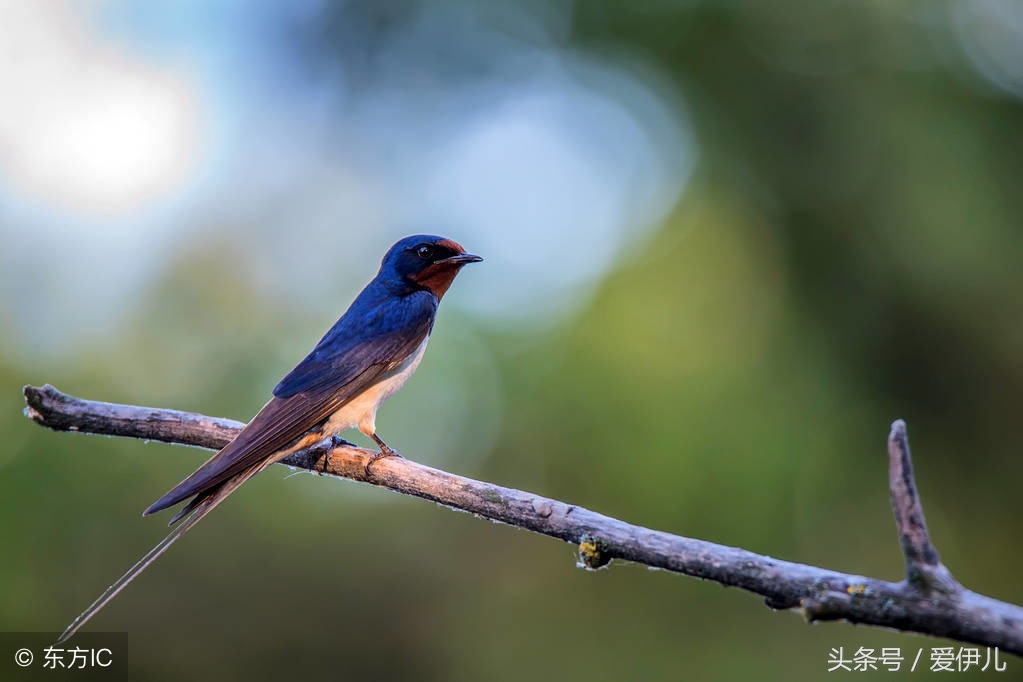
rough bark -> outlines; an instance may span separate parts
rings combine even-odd
[[[330,448],[324,443],[289,456],[282,464],[376,485],[578,545],[580,566],[596,570],[619,558],[747,590],[761,596],[771,609],[799,609],[809,621],[837,620],[927,634],[992,647],[1023,656],[1023,608],[972,592],[962,587],[942,564],[929,538],[914,478],[905,424],[900,420],[894,422],[888,439],[889,479],[892,504],[906,565],[906,580],[895,583],[772,558],[744,550],[637,526],[571,504],[529,493],[455,475],[401,458],[380,458],[367,468],[374,451],[353,447]],[[56,430],[123,436],[217,449],[228,443],[244,424],[193,413],[84,400],[69,396],[48,385],[40,388],[25,386],[26,415],[38,424]]]

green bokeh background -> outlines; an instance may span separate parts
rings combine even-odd
[[[966,587],[1021,604],[1023,423],[1023,110],[1020,101],[981,79],[952,45],[951,28],[911,18],[918,3],[577,3],[564,44],[572,49],[647,62],[684,93],[700,154],[695,174],[675,209],[642,248],[624,255],[583,306],[550,326],[493,327],[452,307],[443,309],[425,362],[407,389],[390,401],[377,422],[397,448],[417,460],[417,438],[431,430],[431,397],[453,372],[474,372],[472,352],[460,352],[466,336],[482,340],[497,366],[479,400],[500,389],[498,437],[478,451],[470,424],[445,466],[467,475],[557,498],[643,525],[852,573],[898,580],[903,569],[888,501],[885,440],[892,419],[906,418],[930,530],[945,563]],[[294,475],[281,468],[252,480],[95,619],[94,629],[128,630],[138,679],[374,679],[473,680],[813,680],[825,678],[830,648],[901,647],[906,656],[941,641],[843,624],[808,625],[795,613],[773,613],[748,593],[619,562],[597,573],[579,570],[570,545],[353,483]],[[203,460],[206,453],[162,445],[43,431],[21,416],[20,386],[48,382],[81,397],[187,409],[245,420],[259,408],[276,381],[331,322],[254,295],[242,242],[182,249],[169,273],[126,312],[127,332],[114,346],[88,347],[59,361],[0,336],[0,630],[58,630],[160,536],[163,524],[137,513]],[[423,4],[405,3],[380,22],[400,22]],[[1000,679],[1023,679],[1023,660],[1011,659]],[[339,312],[357,291],[337,291]],[[448,297],[474,276],[468,269]]]

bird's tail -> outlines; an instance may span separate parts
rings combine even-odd
[[[176,541],[243,483],[266,465],[259,465],[234,476],[212,490],[199,494],[172,522],[181,518],[181,523],[147,553],[124,574],[111,585],[64,630],[56,643],[62,643],[71,637],[110,601]]]

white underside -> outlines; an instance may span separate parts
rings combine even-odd
[[[363,434],[370,436],[375,433],[375,416],[380,405],[403,386],[417,368],[425,352],[429,337],[428,335],[413,353],[404,361],[385,373],[379,381],[346,404],[329,419],[324,428],[325,435],[332,435],[357,426]]]

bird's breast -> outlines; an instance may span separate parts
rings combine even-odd
[[[371,422],[379,406],[402,387],[419,366],[426,349],[429,337],[427,336],[409,357],[383,374],[378,381],[348,402],[333,415],[328,422],[325,431],[327,433],[336,433],[356,426],[368,416]]]

